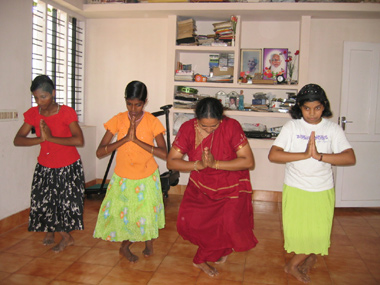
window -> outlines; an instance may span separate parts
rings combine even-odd
[[[41,74],[46,74],[52,79],[56,87],[56,102],[60,104],[64,104],[69,106],[76,110],[80,122],[83,122],[83,74],[84,48],[83,44],[84,36],[84,21],[79,20],[62,10],[56,8],[42,1],[34,0],[33,11],[33,39],[32,62],[32,79]],[[33,96],[32,97],[32,106],[36,106]]]

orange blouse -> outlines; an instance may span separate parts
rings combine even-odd
[[[121,177],[131,179],[140,179],[148,177],[156,170],[158,166],[152,154],[143,149],[133,142],[128,142],[118,148],[116,156],[116,164],[114,172]],[[159,120],[150,113],[145,111],[143,118],[138,125],[136,132],[136,136],[142,141],[153,146],[154,146],[154,140],[157,135],[165,133],[165,129]],[[105,129],[115,135],[117,132],[117,139],[119,140],[127,134],[130,126],[130,121],[128,117],[128,112],[124,112],[118,114],[112,118],[106,123],[104,125]]]

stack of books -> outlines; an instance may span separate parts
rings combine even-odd
[[[194,72],[191,70],[176,70],[176,74],[174,76],[175,81],[193,81],[194,77]]]
[[[195,21],[191,18],[186,20],[178,21],[177,26],[177,44],[180,45],[189,45],[189,44],[193,45],[197,45],[196,30]]]
[[[177,62],[177,66],[176,71],[174,76],[174,80],[177,81],[193,81],[194,77],[194,72],[192,69],[192,65],[190,64],[182,64],[181,62]]]
[[[232,21],[227,21],[223,22],[213,23],[215,35],[217,40],[224,42],[230,42],[234,37],[233,25]]]
[[[215,34],[210,34],[208,35],[198,35],[197,37],[199,45],[206,46],[210,46],[214,43],[215,39]]]

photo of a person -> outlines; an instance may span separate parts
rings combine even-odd
[[[232,109],[237,109],[237,98],[235,97],[230,97],[229,100],[229,108]]]
[[[286,61],[288,53],[288,49],[279,49],[265,48],[264,51],[264,61],[263,78],[266,79],[275,79],[279,75],[283,75],[286,79],[286,73],[287,75],[286,68],[287,70]]]
[[[245,72],[246,75],[250,75],[253,77],[255,73],[261,73],[262,71],[262,50],[260,49],[255,49],[253,50],[242,50],[241,53],[241,72]]]

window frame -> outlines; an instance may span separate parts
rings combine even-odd
[[[85,18],[70,10],[48,0],[33,0],[33,20],[32,69],[32,81],[37,75],[44,74],[49,76],[55,84],[56,88],[56,103],[71,106],[77,113],[79,122],[84,122],[84,117],[83,113],[84,107],[84,78],[85,44]],[[32,106],[36,106],[33,95],[32,97]],[[75,29],[76,33],[72,33],[73,29]],[[73,45],[76,47],[74,50]]]

